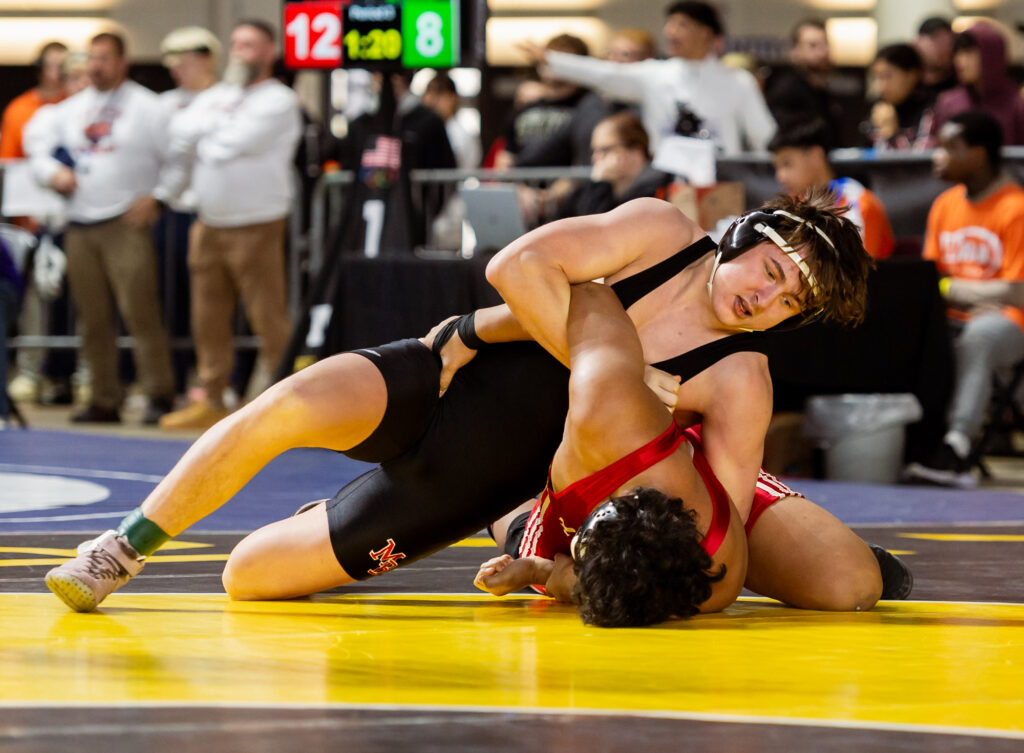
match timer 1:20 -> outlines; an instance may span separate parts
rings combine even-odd
[[[284,8],[284,60],[289,68],[324,68],[343,67],[377,69],[420,68],[424,67],[443,68],[459,66],[461,58],[460,0],[395,0],[391,2],[306,0],[298,2],[286,2]]]

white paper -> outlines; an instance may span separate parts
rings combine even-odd
[[[716,180],[715,146],[711,140],[677,136],[669,136],[662,139],[658,146],[652,163],[654,168],[663,172],[683,177],[692,185],[702,187],[714,185]]]
[[[25,216],[51,220],[64,217],[66,200],[55,192],[38,184],[32,174],[27,160],[2,160],[0,166],[3,171],[3,193],[0,214],[6,217],[18,217]]]

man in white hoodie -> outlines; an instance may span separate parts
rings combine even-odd
[[[171,406],[173,387],[168,340],[161,318],[151,228],[160,207],[152,195],[161,173],[166,130],[156,94],[126,78],[129,65],[124,38],[114,33],[100,33],[90,41],[88,65],[91,86],[52,107],[52,116],[27,131],[25,147],[37,180],[68,198],[65,244],[68,283],[81,326],[82,351],[93,371],[92,403],[71,418],[76,422],[118,422],[122,391],[119,379],[115,313],[119,313],[135,342],[135,365],[144,392],[150,401],[143,421],[154,424]]]
[[[724,32],[717,10],[710,4],[697,0],[678,0],[666,8],[666,21],[663,32],[668,59],[621,63],[525,46],[532,55],[545,63],[551,75],[592,89],[620,101],[639,104],[653,150],[662,138],[675,132],[711,139],[722,156],[733,156],[743,151],[763,151],[777,129],[757,82],[748,72],[726,67],[715,55],[715,45]]]
[[[158,197],[167,201],[187,185],[190,173],[197,201],[198,219],[190,229],[188,259],[192,291],[192,329],[195,342],[199,378],[206,398],[161,418],[160,426],[167,429],[206,428],[228,414],[222,397],[233,368],[232,324],[237,300],[241,298],[252,330],[262,338],[255,379],[262,382],[256,388],[266,387],[267,376],[282,358],[292,331],[287,305],[284,250],[286,222],[294,192],[293,157],[301,132],[301,118],[295,93],[272,76],[277,52],[273,28],[258,19],[239,22],[231,34],[229,59],[222,82],[204,91],[171,122],[170,161],[180,169],[177,181],[166,194],[162,186]]]

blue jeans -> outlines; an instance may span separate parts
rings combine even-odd
[[[9,408],[7,397],[7,386],[8,364],[7,342],[8,332],[17,315],[18,301],[18,291],[13,282],[5,278],[0,277],[0,420],[7,420]]]

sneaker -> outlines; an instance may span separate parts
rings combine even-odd
[[[150,398],[142,418],[143,425],[157,425],[163,416],[171,412],[173,407],[173,398],[169,397],[162,397],[158,398]]]
[[[922,481],[938,485],[966,489],[973,489],[977,487],[978,481],[970,468],[966,459],[959,456],[949,445],[944,443],[932,458],[926,464],[916,463],[909,463],[902,474],[905,481]]]
[[[97,538],[80,546],[78,555],[48,572],[45,579],[47,587],[72,609],[79,612],[92,611],[108,595],[122,586],[141,571],[146,558],[138,554],[124,536],[118,536],[115,530],[110,530]]]
[[[909,568],[900,558],[878,545],[868,544],[878,561],[881,572],[883,586],[881,599],[890,600],[904,600],[908,598],[912,590],[914,582],[913,576]]]
[[[87,407],[77,413],[72,415],[70,419],[72,423],[120,423],[120,417],[117,408],[109,408],[100,406],[90,403]]]
[[[7,388],[10,399],[16,402],[33,402],[39,399],[41,385],[38,380],[23,374],[18,374],[8,383]]]
[[[293,513],[293,517],[309,511],[321,504],[329,501],[328,497],[323,499],[313,500],[302,505]]]
[[[185,408],[174,412],[168,413],[160,418],[158,423],[161,429],[170,430],[199,429],[206,430],[231,413],[228,409],[221,406],[214,406],[207,400],[191,403]]]

